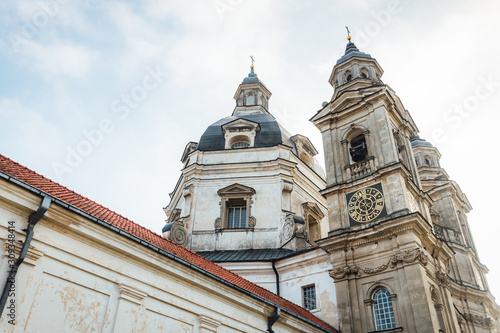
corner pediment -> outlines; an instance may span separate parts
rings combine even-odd
[[[235,183],[219,190],[217,192],[219,196],[234,195],[251,195],[255,194],[255,190],[253,188],[243,185]]]
[[[317,204],[313,202],[306,202],[302,204],[305,213],[310,213],[316,217],[317,219],[321,219],[325,216]]]
[[[299,150],[304,149],[309,155],[314,156],[318,154],[318,153],[311,141],[305,136],[298,134],[293,136],[290,139],[293,141],[297,148]]]
[[[197,142],[189,142],[186,146],[184,150],[181,158],[181,162],[184,163],[187,159],[190,153],[194,151],[196,148],[198,144]]]
[[[240,118],[225,124],[222,127],[224,133],[229,132],[255,132],[261,129],[258,123],[244,119]]]

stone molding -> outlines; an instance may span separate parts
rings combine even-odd
[[[138,290],[130,286],[123,284],[119,284],[118,288],[120,293],[119,299],[124,299],[137,304],[140,305],[143,299],[147,297],[147,293]]]
[[[336,267],[332,270],[330,270],[329,274],[334,280],[338,280],[343,278],[347,275],[353,274],[358,277],[361,277],[363,273],[369,275],[379,273],[384,271],[389,268],[394,268],[399,264],[397,263],[408,264],[414,262],[418,260],[422,265],[426,266],[428,262],[427,255],[424,254],[421,249],[417,248],[416,249],[404,251],[399,252],[392,255],[387,263],[381,265],[374,268],[362,268],[356,265],[340,265]]]
[[[33,246],[31,244],[28,248],[26,255],[23,262],[30,265],[35,266],[40,258],[45,254]],[[22,251],[23,243],[17,242],[17,241],[13,243],[14,247],[15,259],[16,261],[18,259],[21,252]],[[8,257],[8,251],[5,251],[5,253],[2,257]],[[7,242],[6,245],[8,244]]]
[[[200,332],[216,332],[218,327],[221,325],[221,322],[209,317],[204,315],[200,315],[199,317],[200,327]]]
[[[391,239],[397,237],[397,235],[416,228],[412,226],[407,227],[399,228],[395,230],[390,230],[379,232],[379,236],[373,237],[369,237],[368,239],[364,239],[359,241],[350,243],[348,242],[343,242],[337,246],[329,247],[329,251],[333,251],[343,249],[347,247],[355,247],[376,242],[383,240],[387,238]]]

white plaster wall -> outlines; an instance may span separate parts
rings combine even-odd
[[[273,314],[274,308],[251,297],[123,237],[53,203],[48,211],[35,227],[35,235],[26,259],[19,269],[15,285],[16,325],[9,324],[6,316],[0,317],[0,332],[87,332],[91,331],[110,332],[203,332],[202,324],[207,321],[215,323],[217,332],[265,332],[267,328],[267,317]],[[26,227],[28,217],[37,207],[41,199],[35,195],[17,192],[17,188],[0,179],[0,243],[4,243],[8,233],[6,228],[8,221],[14,221],[16,226],[16,240],[24,240],[25,234],[20,230]],[[276,332],[315,332],[317,329],[282,312],[283,319],[275,324]],[[1,260],[0,289],[5,285],[6,265],[6,256]]]
[[[278,272],[280,284],[280,295],[290,301],[303,307],[302,291],[302,287],[307,286],[314,285],[316,289],[316,293],[317,309],[311,311],[311,313],[327,322],[334,327],[338,327],[338,313],[334,280],[329,276],[329,272],[332,268],[329,262],[329,257],[322,249],[317,249],[309,252],[276,262],[276,268]],[[223,267],[273,292],[277,292],[276,281],[276,276],[272,266],[271,262],[240,262],[238,263],[220,263]]]

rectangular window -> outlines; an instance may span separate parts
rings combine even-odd
[[[312,310],[316,309],[316,294],[315,287],[316,286],[312,285],[311,286],[307,286],[302,288],[303,294],[303,300],[304,308],[308,310]]]
[[[246,228],[246,204],[245,200],[239,199],[241,200],[230,200],[227,213],[227,228]]]

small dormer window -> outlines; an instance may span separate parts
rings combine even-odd
[[[246,141],[239,141],[237,142],[236,142],[231,145],[231,149],[233,149],[246,148],[250,146],[250,143]]]
[[[246,97],[246,105],[248,106],[255,105],[255,95],[253,94],[248,94]]]
[[[259,124],[245,119],[240,118],[222,126],[222,129],[224,133],[225,143],[225,149],[236,149],[241,148],[254,147],[256,134],[260,129]]]

